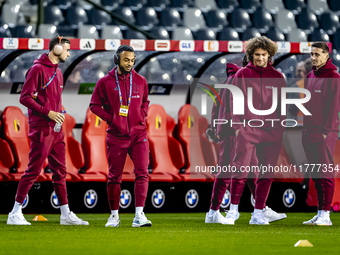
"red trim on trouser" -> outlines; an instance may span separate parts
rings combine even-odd
[[[147,137],[146,132],[143,132],[131,138],[132,139],[107,137],[107,155],[109,166],[109,170],[107,188],[110,210],[119,210],[120,190],[120,186],[124,167],[127,154],[129,154],[134,165],[135,179],[135,207],[144,207],[148,189],[148,176],[149,154],[149,143]]]
[[[215,210],[219,209],[223,199],[225,193],[230,183],[231,179],[232,173],[224,172],[218,172],[215,179],[213,186],[211,201],[210,209]],[[220,145],[219,166],[228,166],[231,160],[234,156],[235,151],[234,150],[235,136],[228,136],[219,143]],[[255,189],[256,185],[257,177],[255,177],[247,181],[249,188],[255,198]],[[257,159],[255,154],[251,162],[252,165],[257,165]]]
[[[244,188],[245,181],[249,173],[245,171],[241,172],[241,167],[252,166],[251,162],[254,157],[255,153],[258,160],[258,165],[272,166],[276,166],[280,152],[282,143],[282,138],[283,130],[278,128],[269,130],[264,130],[257,128],[241,127],[238,134],[236,141],[235,155],[233,160],[232,165],[236,167],[238,171],[237,171],[232,174],[231,194],[231,203],[238,204]],[[257,182],[255,192],[255,209],[264,209],[269,192],[273,176],[273,172],[266,172],[264,173],[260,172]]]
[[[313,133],[306,131],[303,135],[302,141],[305,152],[307,158],[308,164],[322,164],[331,165],[334,167],[333,155],[334,156],[335,145],[338,139],[338,132],[330,132],[325,140],[322,133]],[[311,171],[311,177],[315,183],[315,187],[317,192],[318,202],[318,209],[323,210],[330,211],[335,188],[335,171],[326,171],[324,172],[322,167],[318,172],[315,166],[313,173]]]
[[[65,178],[67,174],[65,164],[65,150],[64,133],[61,131],[56,133],[51,126],[46,127],[29,127],[30,148],[28,168],[25,171],[19,182],[16,198],[17,202],[22,204],[27,194],[40,174],[46,158],[48,158],[50,168],[52,172],[52,180],[53,186],[59,201],[60,205],[68,204],[66,185],[66,181]]]

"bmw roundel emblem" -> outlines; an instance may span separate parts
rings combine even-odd
[[[58,209],[59,209],[60,206],[59,203],[57,196],[55,192],[56,191],[53,191],[50,197],[50,201],[53,208]]]
[[[91,209],[95,207],[97,203],[98,199],[98,196],[96,191],[91,189],[87,191],[86,192],[84,196],[84,203],[87,208]]]
[[[230,195],[230,191],[228,190],[227,189],[223,197],[222,202],[220,206],[221,208],[225,209],[229,206],[231,202],[230,197],[231,197]]]
[[[151,196],[152,201],[152,205],[156,208],[161,208],[164,204],[165,200],[165,196],[164,192],[160,189],[155,190],[152,194],[152,198]]]
[[[185,199],[186,205],[190,208],[195,208],[197,205],[199,200],[199,196],[197,191],[193,189],[190,189],[186,194]]]
[[[131,194],[129,190],[124,189],[122,190],[121,191],[120,199],[120,203],[119,203],[121,208],[125,209],[129,207],[131,203],[132,199],[132,198]]]
[[[28,194],[27,194],[24,201],[22,205],[22,209],[26,208],[29,202],[29,198]]]
[[[253,194],[251,194],[250,200],[253,207],[255,207],[255,200],[253,196]]]
[[[285,206],[285,207],[289,208],[293,206],[294,205],[296,200],[296,196],[295,192],[291,189],[286,189],[283,194],[283,203]]]

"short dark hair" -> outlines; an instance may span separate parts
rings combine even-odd
[[[61,37],[60,35],[56,35],[50,40],[49,45],[49,51],[52,51],[55,45],[59,44],[59,37]],[[71,44],[70,40],[66,38],[62,37],[60,44],[64,44],[66,43]]]
[[[133,48],[134,47],[132,47],[128,45],[122,45],[120,46],[119,46],[116,52],[117,55],[120,55],[121,52],[126,51],[131,52],[135,52]]]
[[[324,42],[314,42],[316,43],[312,43],[311,47],[319,48],[323,50],[323,53],[329,53],[329,49],[328,45]]]

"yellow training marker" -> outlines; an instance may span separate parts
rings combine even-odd
[[[41,215],[38,215],[34,217],[33,221],[48,221],[46,218]]]
[[[313,247],[313,245],[307,240],[300,240],[293,246],[296,247]]]

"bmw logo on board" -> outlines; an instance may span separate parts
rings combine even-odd
[[[191,208],[195,208],[197,205],[199,200],[199,196],[197,191],[195,189],[191,189],[186,193],[185,200],[187,207]]]

